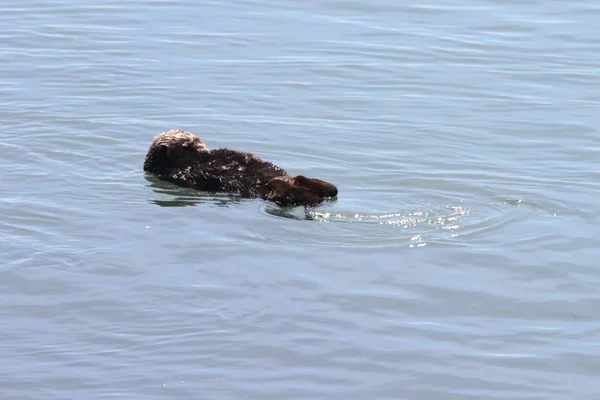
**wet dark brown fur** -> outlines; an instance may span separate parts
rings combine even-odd
[[[169,181],[185,187],[189,187],[204,191],[236,193],[244,197],[258,197],[272,201],[283,206],[316,206],[328,198],[336,196],[338,192],[335,186],[321,180],[299,176],[291,176],[284,170],[251,154],[227,149],[219,149],[210,151],[200,139],[190,133],[180,130],[173,130],[157,135],[147,153],[144,164],[144,171],[151,173],[161,179]]]

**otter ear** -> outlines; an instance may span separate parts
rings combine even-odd
[[[302,175],[297,175],[296,177],[295,175],[294,181],[296,184],[303,185],[310,185],[312,182],[312,180]]]

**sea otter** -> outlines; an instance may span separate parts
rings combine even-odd
[[[172,130],[160,134],[154,138],[145,159],[143,169],[161,179],[183,186],[205,191],[234,193],[246,198],[257,197],[274,202],[281,206],[316,206],[331,197],[337,196],[339,190],[333,185],[318,179],[308,178],[302,175],[294,176],[290,175],[283,169],[248,153],[225,149],[209,150],[199,138],[188,132],[181,130]]]

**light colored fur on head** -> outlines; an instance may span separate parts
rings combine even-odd
[[[158,146],[165,145],[163,146],[171,147],[175,145],[194,148],[197,152],[209,152],[207,147],[202,140],[191,133],[183,130],[169,130],[171,131],[164,132],[156,136],[153,141],[153,146]]]

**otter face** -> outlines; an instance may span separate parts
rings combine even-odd
[[[172,130],[167,132],[162,133],[154,138],[153,142],[148,151],[144,164],[144,171],[158,174],[175,169],[182,169],[188,166],[192,163],[202,161],[207,158],[209,151],[205,144],[199,138],[188,132],[181,130]]]
[[[295,176],[286,175],[273,178],[267,184],[268,192],[265,199],[273,201],[279,205],[286,206],[297,206],[301,205],[306,206],[313,206],[321,203],[328,198],[337,196],[338,192],[337,188],[333,185],[327,182],[318,179],[308,178],[301,175]]]

